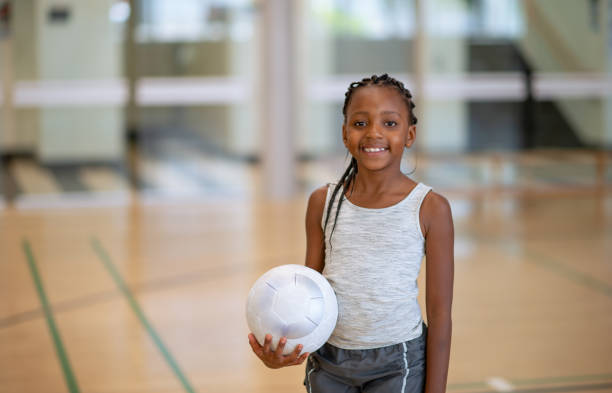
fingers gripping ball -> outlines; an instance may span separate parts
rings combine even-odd
[[[287,337],[287,341],[283,351],[285,355],[291,353],[299,343],[303,345],[302,353],[315,351],[327,341],[336,325],[338,310],[336,297],[332,288],[325,278],[318,272],[305,266],[292,264],[275,267],[264,274],[253,284],[247,299],[246,312],[248,326],[261,346],[267,333],[272,335],[271,349],[275,350],[281,337]]]

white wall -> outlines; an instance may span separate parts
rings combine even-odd
[[[37,67],[37,77],[42,80],[116,79],[122,77],[121,66],[122,50],[119,26],[110,22],[108,14],[113,0],[63,0],[59,2],[52,0],[38,0],[34,11],[37,28],[33,43],[36,47]],[[45,108],[40,110],[40,126],[37,150],[39,158],[46,162],[64,162],[121,160],[123,153],[123,109],[119,107],[92,107]],[[49,8],[59,4],[70,9],[70,19],[64,23],[49,23],[48,16]]]

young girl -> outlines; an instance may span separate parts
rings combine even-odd
[[[307,248],[305,265],[324,274],[336,292],[339,309],[338,323],[328,342],[314,353],[300,355],[301,345],[290,355],[282,356],[286,339],[282,337],[275,352],[270,349],[271,336],[267,335],[263,346],[259,345],[251,333],[249,339],[253,351],[270,369],[300,364],[308,357],[304,383],[308,392],[412,392],[441,393],[446,390],[451,338],[451,313],[454,267],[453,245],[454,237],[451,212],[448,201],[424,184],[415,182],[401,172],[400,166],[404,149],[412,147],[416,136],[416,119],[411,94],[402,83],[384,74],[352,83],[345,95],[342,132],[343,141],[352,157],[350,164],[337,184],[324,186],[314,191],[309,199],[306,217]],[[417,298],[417,281],[423,255],[426,255],[426,308],[428,327],[424,324]]]

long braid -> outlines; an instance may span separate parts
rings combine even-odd
[[[337,222],[338,217],[342,203],[345,198],[346,193],[346,189],[350,184],[354,185],[354,179],[356,175],[357,171],[357,163],[355,158],[351,158],[351,162],[335,187],[333,191],[327,208],[326,217],[324,225],[324,234],[327,227],[334,201],[339,190],[342,188],[342,192],[339,198],[331,234],[330,235],[330,250],[331,248],[331,235],[333,235]]]
[[[371,85],[388,86],[396,88],[406,102],[409,109],[410,125],[416,125],[418,120],[414,114],[415,105],[412,99],[412,95],[409,90],[405,88],[404,84],[385,73],[381,76],[373,75],[368,78],[364,78],[360,81],[351,83],[345,95],[344,106],[343,104],[342,112],[346,123],[346,112],[353,93],[358,88]],[[334,203],[340,189],[343,191],[340,194],[332,228],[329,239],[330,251],[332,246],[331,241],[336,225],[342,203],[346,196],[347,187],[351,186],[351,193],[354,188],[356,175],[358,171],[357,161],[353,156],[349,165],[334,188],[328,204],[323,231],[325,237],[326,230]]]

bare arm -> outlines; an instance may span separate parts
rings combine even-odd
[[[453,293],[454,265],[454,233],[451,209],[447,200],[438,194],[431,192],[424,201],[421,210],[421,222],[425,228],[426,276],[426,308],[428,324],[427,350],[426,357],[426,376],[425,393],[442,393],[446,391],[450,352],[452,329],[452,322],[451,313]]]
[[[323,186],[315,190],[311,195],[309,199],[306,215],[306,241],[307,239],[305,265],[322,273],[324,266],[325,254],[324,235],[321,225],[327,190],[327,186]]]

